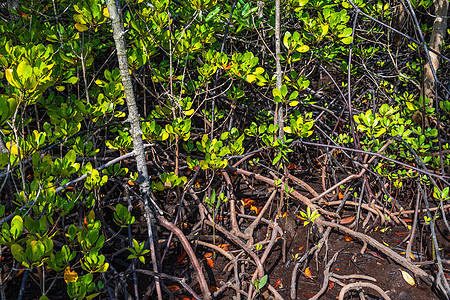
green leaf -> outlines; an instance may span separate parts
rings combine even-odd
[[[280,89],[283,98],[286,97],[287,93],[287,87],[288,86],[284,85],[281,87],[281,91]]]
[[[16,215],[12,220],[11,223],[11,233],[13,238],[16,239],[22,234],[23,228],[23,220],[21,216]]]
[[[13,255],[13,256],[17,261],[22,262],[26,261],[26,255],[24,251],[23,252],[23,247],[18,244],[12,244],[11,247],[11,252]]]
[[[76,23],[75,26],[76,29],[81,32],[87,31],[89,29],[86,25],[78,23]]]
[[[354,39],[350,36],[351,37],[346,37],[342,39],[341,40],[342,43],[347,44],[351,44],[353,40]]]
[[[17,72],[19,76],[25,79],[31,76],[32,74],[32,68],[26,61],[22,61],[18,66],[17,68]]]
[[[257,286],[258,290],[259,290],[265,286],[267,282],[268,278],[267,274],[266,276],[265,274],[260,280],[258,284],[258,288]]]

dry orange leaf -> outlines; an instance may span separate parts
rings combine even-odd
[[[303,245],[299,247],[299,251],[300,251],[304,248],[305,248],[306,245]]]
[[[193,300],[194,298],[193,296],[179,295],[177,297],[178,300]]]
[[[278,288],[283,288],[283,280],[279,278],[279,279],[276,280],[274,287],[275,289]]]
[[[219,288],[215,286],[208,286],[209,291],[212,293],[218,290],[219,290]]]
[[[290,171],[291,170],[296,169],[298,167],[293,163],[291,164],[287,167]]]
[[[229,64],[227,66],[223,65],[224,70],[230,70],[231,68],[231,63],[227,63]]]
[[[169,285],[171,286],[167,286],[167,289],[170,291],[180,290],[180,287],[176,285]]]
[[[185,259],[187,255],[186,251],[183,251],[179,256],[177,260],[177,265],[183,264],[184,263],[184,259]]]
[[[415,284],[414,278],[407,272],[400,269],[399,270],[401,271],[403,278],[406,282],[412,286],[416,285]]]
[[[64,272],[64,279],[66,283],[71,282],[76,282],[78,278],[78,275],[76,271],[72,271],[71,272],[70,267],[67,267]]]
[[[231,244],[219,244],[218,247],[219,247],[226,251],[229,251],[229,247],[227,247]]]
[[[355,218],[355,216],[350,216],[352,217],[348,217],[341,220],[340,223],[341,224],[343,225],[351,223]]]
[[[338,198],[340,200],[344,198],[344,195],[340,192],[339,191]]]
[[[244,207],[251,206],[254,202],[255,201],[249,198],[245,198],[247,199],[242,199],[241,201]]]
[[[255,206],[251,205],[250,210],[255,212],[255,214],[258,214],[259,213],[259,209]]]
[[[313,277],[309,268],[310,267],[307,267],[304,272],[305,276],[308,278],[314,279],[313,278]]]
[[[207,260],[206,260],[208,265],[211,267],[215,267],[213,266],[215,265],[212,259],[211,258],[207,258]]]
[[[212,253],[207,253],[203,256],[206,258],[208,258],[212,257]]]
[[[136,184],[131,180],[130,181],[129,179],[128,184],[132,186]]]
[[[354,240],[353,239],[352,237],[348,235],[344,235],[344,239],[349,242],[350,241]]]

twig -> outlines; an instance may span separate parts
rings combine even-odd
[[[181,230],[162,216],[156,216],[158,223],[176,235],[182,244],[186,252],[189,257],[194,268],[197,274],[197,277],[204,299],[211,299],[211,295],[206,281],[199,263],[192,248],[187,239]],[[217,224],[216,227],[217,229]]]
[[[362,288],[363,287],[367,287],[372,289],[378,292],[385,300],[389,300],[391,299],[381,288],[374,284],[365,282],[355,282],[357,283],[352,283],[345,286],[341,289],[338,300],[344,300],[345,295],[349,290]]]
[[[324,271],[324,278],[323,283],[321,288],[317,294],[310,298],[310,300],[318,300],[326,291],[327,290],[330,277],[331,276],[330,271],[332,265],[336,260],[340,252],[339,250],[338,252],[336,252],[332,258],[327,264]]]
[[[432,276],[431,276],[421,269],[412,264],[409,260],[402,256],[401,256],[392,250],[376,240],[362,233],[357,232],[350,229],[344,226],[330,222],[316,219],[315,222],[320,223],[325,227],[332,227],[344,232],[344,233],[360,240],[375,248],[384,254],[389,257],[397,263],[409,270],[416,275],[422,279],[425,283],[430,284],[433,282]]]
[[[167,279],[178,282],[197,300],[201,300],[201,298],[194,292],[190,286],[186,284],[184,278],[180,278],[168,275],[169,274],[161,273],[156,273],[152,271],[148,270],[140,269],[136,269],[135,272],[140,273],[146,275],[163,278],[163,279]]]

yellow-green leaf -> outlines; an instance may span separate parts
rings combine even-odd
[[[247,74],[246,80],[250,83],[252,83],[256,81],[256,76],[251,74],[249,74],[248,76]]]
[[[32,74],[32,67],[26,61],[22,61],[18,66],[17,68],[17,72],[19,76],[25,79],[31,76]]]
[[[76,23],[75,26],[76,29],[81,32],[87,31],[89,29],[86,25],[78,23]]]
[[[297,49],[298,52],[304,53],[308,51],[309,51],[309,46],[307,45],[301,45],[303,46],[299,46]]]
[[[82,24],[86,24],[86,21],[84,19],[82,14],[75,14],[73,17],[76,23]]]

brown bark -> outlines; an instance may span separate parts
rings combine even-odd
[[[403,31],[403,29],[406,19],[406,11],[405,6],[403,2],[403,0],[397,0],[395,4],[396,4],[394,11],[392,22],[392,27],[400,31]],[[399,33],[395,33],[393,39],[393,45],[394,49],[400,48],[399,47],[404,39]]]

